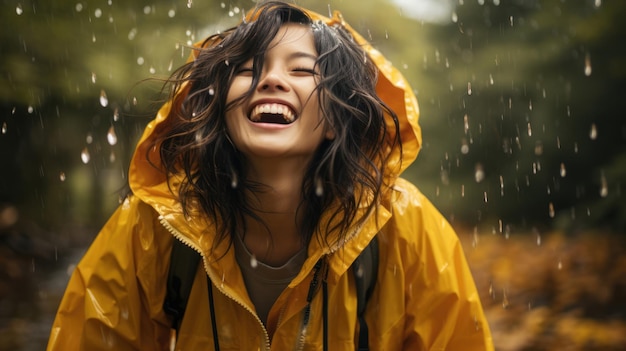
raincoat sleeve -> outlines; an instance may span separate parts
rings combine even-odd
[[[162,308],[172,235],[165,233],[152,209],[131,196],[114,214],[105,225],[75,269],[70,279],[52,327],[47,349],[51,351],[82,350],[169,350],[170,329]]]
[[[399,195],[394,206],[394,219],[391,224],[397,232],[398,245],[394,249],[401,258],[404,275],[403,289],[405,306],[403,350],[439,350],[490,351],[494,349],[490,331],[472,275],[464,254],[463,249],[455,231],[429,200],[413,185],[401,180]]]

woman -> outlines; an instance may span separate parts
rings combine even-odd
[[[416,100],[404,78],[337,15],[330,19],[277,1],[257,6],[238,27],[206,39],[194,52],[191,60],[172,76],[172,97],[147,127],[131,163],[129,180],[133,193],[108,221],[74,272],[54,322],[48,349],[169,350],[173,320],[163,309],[173,241],[180,241],[201,254],[201,268],[196,272],[184,317],[178,326],[176,350],[355,350],[359,328],[354,276],[349,267],[373,238],[377,237],[379,261],[375,285],[364,312],[371,350],[492,350],[490,331],[458,239],[443,217],[417,189],[398,176],[418,154],[420,138]]]

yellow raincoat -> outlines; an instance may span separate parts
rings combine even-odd
[[[378,211],[377,220],[372,218],[339,247],[328,248],[311,239],[307,259],[299,273],[271,308],[266,327],[262,324],[248,295],[234,252],[225,241],[213,252],[214,228],[205,222],[186,219],[176,198],[168,189],[164,176],[146,161],[146,153],[157,127],[164,121],[170,108],[169,103],[162,107],[157,116],[146,128],[130,166],[129,181],[134,194],[121,205],[103,228],[73,273],[52,328],[47,350],[170,350],[171,322],[163,310],[172,240],[182,240],[202,254],[204,269],[198,270],[176,345],[176,350],[213,350],[213,345],[207,288],[207,273],[214,287],[215,310],[220,350],[322,350],[322,294],[316,294],[311,305],[310,320],[306,331],[302,331],[302,317],[314,265],[322,256],[327,255],[328,315],[329,350],[354,350],[357,324],[355,287],[349,267],[373,236],[378,233],[380,250],[378,278],[365,315],[369,330],[370,350],[493,350],[490,333],[472,277],[456,234],[444,218],[416,187],[400,178],[395,181],[394,190]],[[416,99],[404,78],[386,59],[345,23],[338,12],[329,19],[309,11],[311,18],[331,24],[341,22],[365,48],[380,70],[377,93],[399,115],[403,168],[414,160],[419,150],[421,140]]]

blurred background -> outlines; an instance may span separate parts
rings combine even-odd
[[[355,0],[302,1],[298,3],[324,14],[340,9],[346,20],[398,67],[412,85],[420,104],[424,144],[420,155],[404,176],[416,183],[454,225],[464,245],[499,350],[626,350],[626,139],[626,2],[619,0]],[[120,1],[112,0],[1,1],[0,62],[3,71],[0,77],[0,350],[44,350],[53,317],[73,267],[118,203],[135,143],[161,102],[159,78],[165,78],[189,56],[188,45],[237,23],[255,1],[171,0]]]

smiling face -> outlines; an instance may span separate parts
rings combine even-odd
[[[244,154],[248,160],[261,160],[271,158],[298,158],[306,162],[310,159],[317,148],[325,138],[332,138],[332,132],[328,131],[320,112],[317,89],[318,77],[316,61],[318,55],[315,48],[310,26],[295,24],[285,24],[279,31],[266,52],[258,83],[250,97],[231,107],[226,114],[226,124],[229,135],[238,150]],[[250,60],[237,71],[228,91],[227,105],[245,95],[250,89],[253,82],[253,62]]]

